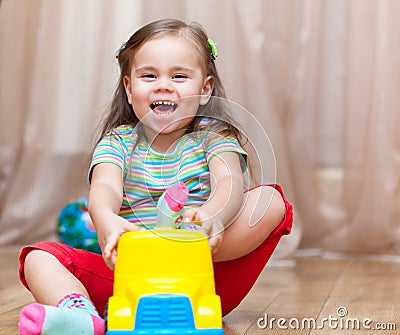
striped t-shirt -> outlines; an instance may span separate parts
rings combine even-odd
[[[179,140],[172,151],[167,153],[160,153],[151,148],[143,137],[138,137],[136,130],[131,126],[125,125],[117,128],[105,135],[95,148],[91,165],[89,175],[96,164],[107,162],[113,163],[122,169],[124,181],[124,192],[120,215],[135,224],[144,225],[149,229],[155,226],[157,214],[156,204],[159,198],[167,187],[179,181],[184,183],[189,188],[189,196],[185,209],[202,205],[208,198],[211,192],[210,175],[208,164],[211,159],[222,152],[235,152],[239,154],[242,171],[245,171],[247,154],[240,146],[237,140],[232,137],[213,136],[211,140],[209,131],[185,135]]]

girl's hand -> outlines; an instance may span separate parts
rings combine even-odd
[[[114,269],[115,264],[117,255],[117,248],[118,242],[122,234],[129,231],[134,231],[141,230],[141,228],[134,224],[124,219],[117,215],[113,215],[113,216],[109,218],[109,223],[106,227],[110,228],[106,231],[98,231],[98,238],[100,247],[102,251],[102,255],[105,262],[111,269]]]
[[[224,226],[220,218],[216,215],[212,216],[200,207],[198,208],[193,208],[189,209],[184,212],[183,217],[184,222],[198,222],[201,224],[202,230],[205,234],[209,236],[209,241],[208,241],[211,253],[214,256],[218,251],[223,239],[224,230]]]

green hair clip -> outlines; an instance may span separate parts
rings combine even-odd
[[[218,52],[215,44],[213,40],[209,38],[207,40],[209,47],[210,45],[211,51],[211,57],[214,61],[217,58],[218,54]]]

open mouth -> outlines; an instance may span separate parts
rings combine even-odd
[[[155,113],[160,114],[170,114],[174,112],[177,109],[178,105],[170,101],[154,101],[150,106],[150,107]]]

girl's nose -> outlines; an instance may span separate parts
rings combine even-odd
[[[174,88],[169,78],[159,78],[156,83],[154,89],[157,92],[171,92],[175,89]]]

